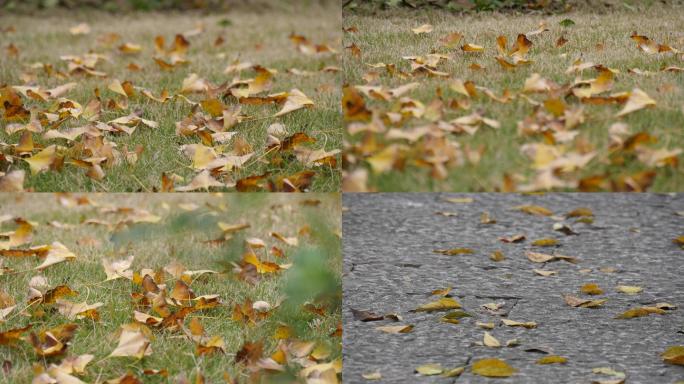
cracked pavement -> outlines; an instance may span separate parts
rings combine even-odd
[[[684,194],[555,194],[537,195],[499,194],[344,194],[343,231],[344,269],[344,382],[407,383],[589,383],[614,377],[592,373],[592,368],[609,367],[626,374],[626,383],[674,383],[684,379],[684,366],[665,365],[659,355],[669,346],[684,344],[684,251],[671,240],[684,234]],[[509,378],[486,378],[472,374],[468,368],[460,377],[419,376],[413,372],[417,366],[437,362],[447,369],[467,365],[472,361],[487,357],[501,358],[519,371]],[[451,294],[473,318],[462,318],[459,325],[438,321],[445,312],[413,313],[408,311],[437,298],[429,292],[453,285]],[[367,310],[380,314],[396,313],[403,317],[401,324],[414,324],[413,332],[404,334],[390,334],[375,330],[378,326],[399,324],[388,320],[365,322],[353,319],[352,310]],[[653,304],[659,302],[671,303],[679,307],[665,314],[629,319],[615,319],[616,315],[636,306]],[[496,328],[488,331],[503,344],[509,339],[518,339],[520,346],[494,349],[473,344],[482,341],[485,330],[474,325],[478,322],[496,322]],[[531,262],[524,254],[530,251],[579,257],[579,264],[556,261],[545,265]],[[561,293],[586,298],[604,298],[609,300],[600,308],[573,308],[564,303]],[[593,224],[575,223],[575,219],[561,219],[565,213],[580,207],[592,208],[594,215]],[[548,208],[555,214],[550,217],[536,216],[513,210],[513,206],[534,204]],[[535,361],[544,355],[533,350],[539,349],[568,358],[567,364],[537,365]],[[578,291],[585,283],[596,283],[606,292],[599,296],[585,296]],[[514,320],[537,322],[537,328],[506,327],[499,322],[504,317]],[[452,256],[435,254],[434,249],[471,248],[475,253]],[[532,240],[552,237],[561,241],[558,247],[531,246]],[[565,235],[552,229],[557,221],[569,224],[579,235]],[[629,295],[615,291],[618,285],[641,286],[641,294]],[[492,302],[502,304],[503,316],[490,313],[480,306]],[[503,243],[499,238],[523,233],[527,239],[521,243]],[[533,268],[558,271],[557,276],[545,277],[534,274]],[[445,201],[446,197],[471,197],[473,203],[453,203]],[[379,381],[368,381],[360,375],[377,371],[383,376]],[[486,210],[497,223],[480,224],[480,215]],[[489,259],[495,249],[503,252],[506,259],[497,263]],[[458,215],[447,217],[435,212],[452,212]],[[615,268],[613,273],[601,272],[600,268]]]

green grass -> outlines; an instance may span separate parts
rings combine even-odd
[[[168,380],[158,376],[143,376],[144,369],[167,369],[171,378],[183,376],[193,379],[199,371],[210,382],[222,382],[225,372],[243,382],[249,382],[250,373],[245,367],[234,363],[235,354],[245,342],[264,341],[264,357],[269,357],[275,350],[277,343],[273,336],[277,325],[284,324],[293,329],[292,340],[311,341],[330,348],[331,354],[321,362],[332,361],[341,357],[341,338],[330,336],[340,323],[341,269],[339,198],[326,194],[307,195],[308,199],[320,199],[319,206],[303,205],[304,197],[282,194],[232,194],[223,196],[206,194],[167,194],[163,195],[127,194],[86,195],[95,205],[68,208],[60,205],[54,194],[6,194],[0,202],[0,215],[20,216],[37,224],[30,245],[48,244],[58,240],[78,256],[75,260],[51,266],[41,272],[52,287],[65,284],[80,294],[65,299],[73,302],[102,303],[99,323],[89,319],[73,320],[79,326],[65,356],[48,359],[38,357],[27,342],[19,342],[16,347],[0,345],[0,361],[10,361],[12,367],[9,372],[0,374],[1,383],[31,383],[33,367],[59,363],[62,357],[89,354],[96,355],[81,378],[85,382],[97,382],[118,377],[129,371],[149,383],[162,383]],[[153,354],[139,361],[132,357],[107,357],[117,345],[119,326],[133,322],[132,293],[142,289],[127,279],[104,282],[106,276],[100,261],[123,259],[129,255],[136,256],[131,269],[138,272],[143,268],[160,269],[175,260],[190,270],[211,269],[222,273],[198,278],[190,286],[196,295],[219,294],[223,303],[220,307],[192,313],[185,320],[186,327],[192,317],[199,318],[209,336],[220,335],[225,341],[225,355],[197,356],[192,342],[181,333],[154,329]],[[40,262],[35,258],[0,258],[4,266],[14,270],[0,275],[1,290],[16,301],[17,307],[0,325],[0,332],[30,324],[35,332],[71,321],[46,304],[27,306],[28,280],[40,273],[33,269]],[[267,242],[267,249],[276,245],[285,251],[285,259],[274,260],[279,264],[295,263],[288,271],[261,276],[254,285],[236,277],[233,263],[239,264],[245,249],[244,238],[258,237]],[[83,220],[96,219],[117,222],[125,215],[100,213],[107,207],[130,207],[147,210],[163,219],[157,224],[140,224],[109,231],[104,226],[83,224]],[[253,326],[231,319],[234,305],[244,303],[246,299],[274,304],[283,301],[267,318]],[[220,237],[221,233],[215,223],[219,221],[230,223],[249,222],[251,227],[219,246],[211,246],[202,242]],[[303,304],[326,292],[333,295],[324,315],[316,315],[302,309]],[[271,231],[294,237],[305,224],[311,227],[312,235],[298,235],[299,247],[289,247],[269,236]],[[299,278],[314,281],[326,276],[324,284],[315,285],[302,296]],[[53,221],[74,225],[69,229],[59,229],[46,224]],[[291,360],[287,368],[296,374],[302,366]],[[7,220],[0,228],[2,232],[13,230],[14,224]],[[167,274],[165,281],[171,288],[176,280]],[[256,250],[262,260],[273,260],[262,251]],[[86,239],[96,239],[97,245],[86,245]],[[276,379],[260,371],[266,381]]]
[[[633,31],[679,49],[684,49],[684,34],[679,26],[684,22],[682,7],[654,6],[634,11],[619,6],[610,14],[578,12],[548,16],[535,14],[520,15],[489,13],[462,15],[425,9],[412,11],[398,10],[370,13],[345,12],[344,28],[357,27],[358,33],[345,33],[344,47],[354,44],[361,49],[361,58],[353,57],[347,49],[343,59],[345,83],[352,85],[367,85],[362,76],[372,69],[366,64],[379,63],[396,64],[398,70],[411,71],[408,63],[402,56],[424,55],[434,52],[447,54],[451,60],[439,65],[438,70],[450,73],[448,78],[418,76],[406,79],[388,76],[382,68],[380,78],[369,85],[382,85],[390,89],[416,80],[421,86],[402,96],[418,100],[427,106],[437,98],[436,91],[441,90],[445,101],[464,98],[449,88],[449,79],[472,80],[476,85],[489,88],[499,97],[506,88],[516,94],[522,90],[525,80],[535,73],[561,84],[573,83],[576,74],[565,75],[565,71],[577,58],[619,70],[612,92],[630,91],[637,86],[657,101],[657,108],[638,111],[618,120],[614,116],[623,106],[584,106],[586,122],[578,127],[579,134],[570,147],[581,141],[588,143],[599,153],[586,167],[566,177],[570,181],[601,175],[606,183],[653,168],[633,159],[622,166],[611,165],[608,161],[609,126],[618,121],[626,122],[631,133],[647,132],[659,140],[652,148],[684,148],[684,137],[681,133],[684,123],[684,77],[681,72],[660,72],[663,66],[683,66],[681,55],[665,54],[650,56],[639,50],[629,36]],[[502,123],[500,129],[481,127],[475,135],[451,135],[450,139],[462,147],[485,148],[480,162],[449,166],[446,179],[431,178],[429,168],[416,166],[410,157],[390,171],[374,173],[365,159],[393,142],[416,147],[405,140],[387,140],[382,132],[373,136],[380,148],[369,153],[360,150],[365,134],[347,134],[345,175],[368,173],[366,189],[382,191],[504,191],[503,175],[510,175],[520,186],[535,177],[529,159],[520,152],[520,145],[544,141],[539,136],[525,137],[518,135],[517,124],[534,111],[533,106],[518,97],[508,104],[497,103],[481,93],[472,100],[470,110],[445,109],[444,122],[477,111]],[[550,31],[531,37],[533,46],[527,57],[535,62],[507,72],[495,61],[497,35],[507,36],[510,47],[518,34],[536,30],[541,22],[545,22]],[[678,167],[658,167],[650,191],[684,191],[682,155]],[[465,55],[459,48],[447,49],[438,40],[454,31],[464,35],[461,45],[467,43],[484,45],[485,53]],[[381,113],[397,107],[396,101],[382,102],[367,99],[366,103]],[[429,120],[412,118],[403,122],[395,128],[406,129],[429,124]],[[426,23],[433,24],[434,32],[416,36],[410,29]],[[639,76],[627,72],[634,68],[655,72],[650,76]],[[556,49],[555,42],[563,34],[569,42],[564,46]],[[567,17],[577,24],[569,27],[560,27],[559,22]],[[580,76],[586,80],[597,76],[593,70],[587,70]],[[468,68],[473,62],[484,66],[486,71],[475,71]],[[533,93],[530,98],[543,102],[547,96]],[[580,104],[575,97],[565,100],[570,107]],[[597,44],[603,44],[604,49],[597,49]],[[345,190],[354,189],[350,184]]]
[[[155,96],[165,89],[173,96],[180,90],[183,79],[193,72],[215,84],[230,83],[237,74],[223,74],[224,69],[233,61],[249,62],[278,70],[270,94],[298,88],[316,104],[312,108],[296,111],[280,118],[270,118],[281,106],[243,106],[243,112],[255,120],[239,123],[231,129],[238,133],[224,148],[225,153],[233,150],[236,138],[243,138],[251,147],[255,156],[243,167],[219,176],[227,185],[245,177],[270,173],[273,180],[309,169],[317,172],[308,191],[339,191],[340,177],[338,168],[326,165],[308,166],[286,153],[283,162],[276,162],[277,153],[266,151],[267,127],[276,121],[284,124],[288,133],[305,132],[317,141],[308,147],[330,151],[341,147],[339,104],[339,73],[319,71],[326,66],[338,66],[337,54],[303,55],[287,37],[292,33],[302,34],[315,43],[325,43],[339,50],[341,20],[333,5],[283,9],[242,7],[226,14],[135,13],[116,15],[93,11],[51,11],[28,16],[0,15],[0,25],[14,27],[15,32],[2,32],[3,50],[11,43],[19,49],[19,57],[0,56],[0,85],[22,85],[21,75],[32,63],[52,64],[56,70],[66,72],[66,63],[60,60],[60,55],[81,55],[90,51],[108,55],[112,61],[98,64],[96,69],[109,75],[105,79],[76,75],[63,79],[46,76],[42,70],[36,70],[36,84],[47,89],[69,82],[77,82],[78,86],[64,96],[85,106],[97,87],[104,102],[120,96],[106,88],[111,79],[128,80],[135,86],[149,89]],[[143,118],[159,122],[159,128],[153,129],[140,125],[132,135],[105,135],[121,150],[126,145],[130,151],[140,144],[145,149],[136,163],[103,167],[105,175],[101,181],[88,178],[82,168],[67,163],[60,172],[48,171],[29,176],[28,165],[20,157],[14,157],[12,162],[0,161],[0,173],[22,168],[27,171],[25,189],[39,191],[86,191],[119,192],[153,191],[161,187],[161,173],[180,175],[176,186],[187,185],[197,172],[191,166],[191,161],[179,151],[181,145],[201,142],[197,136],[182,137],[176,134],[176,123],[190,114],[191,106],[181,101],[172,101],[162,104],[148,99],[138,93],[125,111],[104,109],[100,121],[107,121],[139,110]],[[155,35],[163,35],[168,46],[176,35],[199,27],[205,28],[203,33],[188,38],[190,45],[186,58],[191,62],[170,72],[161,71],[153,60]],[[10,135],[5,131],[8,121],[0,118],[0,153],[12,156],[11,144],[18,143],[21,132]],[[142,45],[143,51],[136,55],[123,55],[115,48],[125,41]],[[98,44],[98,36],[114,32],[122,37],[111,49]],[[92,29],[91,34],[71,36],[69,28],[86,21]],[[43,140],[41,134],[33,134],[37,147],[54,144],[69,145],[63,139]],[[86,120],[70,118],[60,129],[86,125]],[[43,110],[51,104],[24,100],[27,107]],[[313,72],[308,77],[288,73],[289,68]],[[126,68],[129,63],[135,63],[144,69],[134,73]],[[255,77],[251,69],[239,75],[242,79]],[[218,35],[226,41],[221,46],[213,46]],[[201,101],[204,95],[187,95],[191,100]]]

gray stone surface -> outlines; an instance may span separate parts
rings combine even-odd
[[[684,345],[684,251],[671,241],[684,233],[684,217],[675,213],[684,211],[684,195],[630,194],[552,194],[531,196],[511,194],[345,194],[343,199],[344,293],[344,359],[343,378],[345,383],[367,382],[361,374],[379,371],[382,375],[381,383],[586,383],[611,377],[592,373],[592,367],[609,367],[627,374],[627,383],[673,383],[684,379],[684,367],[664,364],[659,355],[670,345]],[[474,375],[468,370],[458,378],[424,377],[413,374],[416,366],[435,362],[451,369],[485,357],[497,357],[505,360],[520,372],[509,378],[493,379]],[[474,318],[465,318],[457,325],[440,322],[441,313],[412,313],[408,311],[433,299],[428,292],[453,285],[452,294]],[[520,204],[537,204],[552,210],[558,216],[580,207],[590,207],[596,216],[593,224],[572,224],[574,219],[565,220],[579,235],[567,236],[551,229],[559,217],[539,217],[510,209]],[[398,313],[416,328],[409,334],[388,334],[375,330],[377,326],[394,324],[390,321],[366,322],[354,320],[351,308],[383,314]],[[608,300],[600,309],[574,308],[564,304],[561,293],[571,293],[583,297],[579,292],[580,285],[592,282],[599,284]],[[613,318],[631,307],[669,301],[680,308],[666,314],[623,320]],[[491,302],[504,302],[510,319],[537,322],[537,329],[511,328],[500,324],[500,317],[486,313],[480,306]],[[494,349],[472,344],[482,341],[484,330],[475,326],[476,321],[498,323],[490,332],[501,342],[516,338],[522,343],[519,347]],[[532,263],[524,256],[527,250],[580,257],[581,263],[554,262],[546,265]],[[538,345],[570,359],[565,365],[536,365],[535,361],[545,355],[524,351]],[[457,247],[473,248],[476,254],[453,256],[437,255],[432,250]],[[561,246],[550,249],[531,246],[532,240],[549,237],[560,239]],[[630,296],[615,291],[616,285],[636,285],[645,288],[641,294]],[[526,234],[527,240],[521,244],[504,244],[498,237]],[[560,271],[556,277],[542,277],[532,273],[533,267]],[[475,199],[470,205],[445,202],[443,198],[464,196]],[[498,223],[490,225],[480,224],[480,216],[486,210]],[[489,254],[500,249],[507,259],[497,263],[490,260]],[[457,212],[456,218],[436,215],[437,211]],[[599,272],[602,267],[616,267],[616,273]]]

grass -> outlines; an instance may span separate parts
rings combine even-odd
[[[369,84],[393,88],[416,80],[421,86],[402,96],[422,102],[426,106],[438,99],[437,90],[441,91],[444,102],[464,98],[449,88],[449,79],[459,79],[489,88],[499,97],[506,88],[516,94],[522,90],[525,80],[535,73],[561,84],[573,83],[576,75],[564,73],[577,58],[619,70],[612,92],[630,91],[637,86],[657,101],[657,107],[636,112],[621,119],[632,133],[646,132],[659,140],[652,148],[676,149],[684,147],[684,136],[680,133],[684,122],[684,78],[681,72],[661,72],[661,67],[682,65],[681,55],[661,54],[650,56],[638,49],[629,37],[634,30],[656,41],[680,49],[684,49],[684,33],[678,26],[684,22],[684,12],[681,7],[655,6],[645,8],[616,7],[611,13],[593,13],[589,10],[556,15],[527,14],[523,15],[488,13],[462,15],[434,10],[397,10],[355,13],[347,12],[344,17],[344,28],[356,27],[358,32],[345,32],[344,47],[355,44],[362,52],[357,58],[346,48],[343,63],[346,84],[367,85],[363,77],[371,69],[367,64],[378,63],[396,64],[398,70],[410,72],[409,62],[401,58],[438,52],[448,55],[451,60],[439,65],[437,70],[449,73],[449,78],[419,76],[402,79],[390,76],[380,69],[381,76]],[[447,121],[477,111],[502,123],[499,129],[481,127],[475,135],[450,136],[462,148],[485,148],[480,160],[449,167],[445,179],[431,177],[430,168],[417,165],[415,158],[399,159],[388,172],[373,172],[366,159],[391,144],[399,143],[415,149],[416,145],[403,140],[387,140],[381,132],[374,135],[345,133],[346,180],[350,181],[354,176],[368,174],[366,186],[348,184],[344,190],[365,189],[383,191],[505,191],[504,175],[522,185],[534,177],[530,159],[521,153],[520,145],[544,141],[539,136],[523,137],[518,134],[517,125],[535,109],[520,97],[504,105],[481,94],[472,100],[470,111],[445,108],[443,120]],[[579,135],[570,146],[588,145],[600,152],[588,165],[568,177],[574,181],[599,175],[608,186],[600,190],[611,190],[610,182],[653,169],[632,157],[623,165],[611,164],[608,153],[609,127],[619,120],[613,117],[622,107],[584,105],[586,122],[578,127]],[[534,63],[507,72],[495,60],[497,35],[507,36],[510,47],[518,34],[538,29],[541,22],[545,22],[550,31],[531,37],[533,44],[528,56]],[[648,190],[659,192],[684,190],[684,174],[681,164],[656,168],[655,180]],[[447,49],[440,42],[441,38],[452,32],[459,32],[465,36],[460,44],[471,43],[485,46],[484,54],[464,54],[459,48]],[[381,113],[398,108],[396,101],[380,102],[366,98],[366,103]],[[395,127],[402,130],[432,124],[428,119],[405,119]],[[410,30],[423,24],[433,24],[434,32],[417,36]],[[648,77],[627,73],[634,68],[655,72]],[[569,42],[558,49],[554,44],[562,34]],[[576,24],[565,28],[558,24],[565,19],[572,19]],[[482,65],[486,70],[478,71],[468,68],[473,62]],[[594,71],[586,71],[580,76],[585,79],[596,77]],[[580,105],[576,98],[565,99],[569,106]],[[532,94],[530,98],[543,102],[545,97]],[[569,186],[558,190],[577,190]]]
[[[285,325],[293,331],[290,341],[314,342],[331,353],[320,362],[333,361],[341,357],[341,337],[331,335],[341,323],[341,267],[339,198],[329,194],[314,194],[304,197],[282,194],[166,194],[162,195],[124,194],[85,195],[93,204],[67,207],[60,203],[76,199],[49,194],[6,194],[0,202],[0,214],[22,217],[36,224],[32,241],[22,247],[59,241],[78,256],[75,260],[50,266],[42,272],[52,288],[65,283],[79,294],[65,298],[73,302],[102,303],[99,323],[90,319],[74,320],[78,327],[65,355],[54,358],[39,358],[28,342],[19,341],[15,347],[0,345],[0,360],[9,371],[0,371],[0,383],[31,383],[33,366],[45,367],[52,363],[59,364],[62,357],[91,354],[95,356],[80,379],[86,382],[100,382],[130,373],[149,383],[160,383],[183,376],[193,380],[200,372],[208,382],[223,382],[225,373],[241,382],[254,382],[255,377],[273,381],[278,377],[257,369],[256,376],[242,364],[235,364],[235,356],[245,342],[264,341],[264,357],[270,357],[279,343],[273,336],[278,326]],[[220,335],[225,342],[225,354],[197,356],[192,342],[181,333],[154,329],[153,354],[140,360],[130,357],[106,357],[117,347],[119,326],[133,322],[132,292],[140,292],[141,287],[124,278],[105,282],[105,274],[101,262],[121,259],[135,255],[131,270],[138,272],[143,268],[158,270],[177,260],[189,270],[210,269],[221,273],[197,278],[189,285],[196,295],[219,294],[223,303],[220,307],[192,313],[185,319],[185,326],[194,317],[200,320],[209,336]],[[28,281],[40,272],[33,269],[40,262],[34,258],[0,258],[6,270],[0,269],[1,291],[14,299],[17,306],[0,325],[0,332],[30,324],[34,333],[70,321],[49,304],[27,305]],[[285,251],[284,259],[274,259],[279,264],[295,263],[288,271],[262,275],[253,284],[237,277],[234,267],[239,264],[245,249],[244,239],[257,236],[267,243],[266,251],[275,245]],[[136,224],[111,230],[102,225],[87,225],[84,220],[97,219],[115,223],[128,215],[102,213],[106,207],[144,209],[162,218],[157,224]],[[248,300],[263,300],[273,305],[283,302],[263,320],[251,325],[232,318],[233,307]],[[217,221],[231,223],[248,222],[252,226],[222,244],[210,245],[204,242],[221,236]],[[313,302],[317,295],[327,293],[335,296],[321,315],[301,309],[305,302]],[[287,246],[269,235],[271,231],[299,238],[299,247]],[[304,295],[298,279],[312,281],[321,276],[327,277],[325,284],[313,285]],[[156,375],[143,375],[144,369],[167,369],[169,379]],[[296,374],[302,367],[291,359],[286,368]],[[3,233],[14,229],[13,221],[4,221],[0,229]],[[264,250],[257,250],[260,259],[273,260]],[[47,224],[55,221],[72,227],[61,229]],[[309,225],[312,234],[297,234],[299,229]],[[175,279],[166,273],[165,284],[172,287]],[[279,377],[286,382],[297,382],[295,378],[284,374]],[[319,206],[304,203],[320,201]]]
[[[73,75],[66,78],[49,77],[41,70],[33,70],[37,78],[31,81],[45,90],[72,81],[79,85],[64,96],[85,105],[92,99],[95,89],[99,89],[103,102],[122,97],[106,88],[112,79],[129,80],[134,86],[148,89],[157,97],[164,88],[172,95],[180,91],[183,80],[194,73],[214,84],[230,83],[235,76],[244,79],[255,77],[251,69],[238,74],[224,74],[224,70],[232,61],[249,62],[277,70],[272,89],[266,93],[286,92],[297,87],[315,103],[314,107],[296,111],[279,118],[270,117],[282,107],[277,105],[243,106],[242,112],[252,118],[231,128],[238,134],[226,145],[215,144],[216,151],[227,153],[235,150],[236,140],[244,139],[255,154],[243,167],[221,175],[221,180],[228,185],[240,179],[269,172],[273,179],[312,169],[316,173],[308,191],[339,191],[340,175],[336,165],[307,166],[290,154],[266,150],[267,128],[276,121],[284,124],[288,135],[303,131],[317,141],[308,148],[330,151],[340,147],[342,136],[340,131],[338,73],[321,71],[325,67],[338,65],[337,54],[326,53],[311,55],[300,53],[288,38],[291,33],[304,35],[316,43],[338,48],[341,38],[339,12],[331,5],[311,5],[304,7],[240,7],[225,14],[193,13],[133,13],[117,15],[94,11],[73,11],[57,10],[29,15],[1,15],[0,20],[3,30],[13,26],[14,32],[2,32],[3,51],[11,43],[20,51],[18,56],[1,55],[0,60],[0,85],[23,85],[21,75],[28,70],[27,66],[36,62],[53,65],[56,71],[66,72],[66,62],[60,60],[61,55],[80,55],[91,52],[108,55],[111,60],[97,64],[96,69],[107,74],[106,78]],[[201,142],[197,136],[180,136],[176,134],[176,123],[191,113],[191,106],[183,101],[155,102],[139,94],[131,99],[127,110],[104,109],[100,121],[106,121],[138,111],[143,118],[159,122],[159,128],[153,129],[140,125],[133,134],[105,134],[121,150],[125,146],[131,151],[139,145],[145,149],[133,165],[125,161],[103,167],[105,176],[100,181],[87,177],[84,169],[70,164],[70,156],[61,171],[48,171],[29,176],[28,166],[21,158],[0,162],[0,173],[22,168],[27,172],[25,189],[37,191],[149,192],[160,188],[162,173],[179,175],[177,186],[188,184],[197,172],[191,165],[191,160],[180,152],[181,145]],[[154,37],[164,36],[168,47],[175,35],[201,27],[204,32],[187,38],[190,43],[186,57],[190,63],[170,71],[162,71],[154,61]],[[8,134],[5,129],[9,122],[0,118],[0,152],[8,156],[13,156],[11,144],[17,144],[22,132]],[[123,55],[115,48],[125,42],[140,44],[143,50],[139,54]],[[37,149],[52,144],[73,146],[62,139],[43,140],[42,134],[33,134]],[[107,33],[118,33],[122,38],[110,48],[98,43],[97,38]],[[72,36],[68,29],[85,21],[91,28],[90,34]],[[27,107],[41,111],[53,103],[24,100]],[[70,118],[59,129],[82,126],[87,123],[84,119]],[[311,72],[306,76],[287,73],[291,69]],[[139,72],[128,70],[129,62],[143,67]],[[205,95],[186,95],[194,101],[201,101]],[[214,42],[220,35],[225,41],[216,47]],[[230,105],[236,101],[225,100]]]

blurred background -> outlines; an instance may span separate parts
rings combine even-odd
[[[334,0],[218,0],[0,0],[0,11],[27,12],[44,9],[75,9],[90,8],[114,12],[143,11],[172,10],[201,10],[214,12],[246,7],[281,8],[291,6],[324,5],[337,2]]]
[[[567,11],[579,8],[590,9],[597,11],[618,8],[632,8],[664,4],[684,5],[684,0],[342,0],[343,7],[348,10],[407,8],[433,8],[457,11],[531,11],[535,10],[546,11]]]

